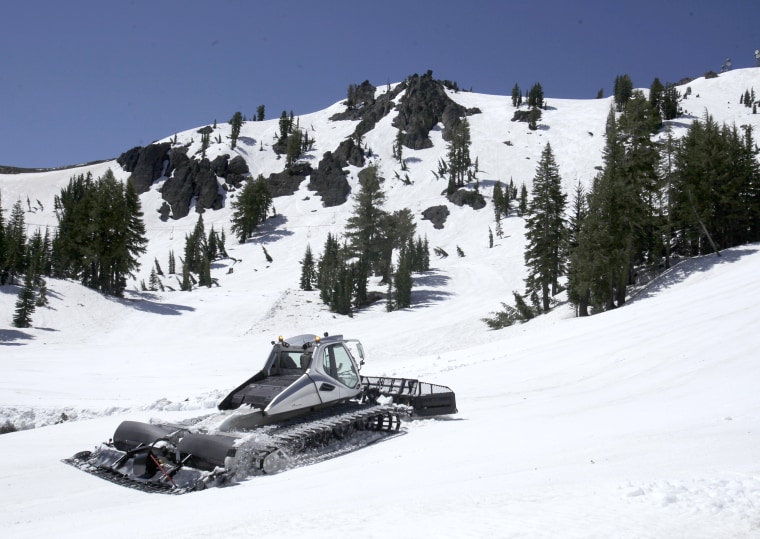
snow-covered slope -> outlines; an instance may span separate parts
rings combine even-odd
[[[275,199],[280,221],[268,224],[257,239],[241,246],[228,241],[232,261],[213,268],[221,287],[184,292],[139,293],[136,282],[124,300],[109,299],[69,282],[49,280],[50,306],[34,313],[34,328],[22,330],[9,326],[17,288],[0,287],[0,394],[0,420],[35,428],[0,436],[0,523],[7,537],[57,536],[320,537],[753,537],[760,536],[760,464],[760,399],[757,394],[760,366],[753,355],[760,300],[760,245],[746,246],[680,264],[646,288],[626,308],[580,320],[566,306],[525,325],[489,332],[480,320],[522,287],[524,239],[521,219],[512,216],[505,223],[504,236],[488,249],[488,227],[493,225],[493,211],[454,207],[443,231],[418,220],[418,231],[453,256],[433,259],[433,271],[416,277],[412,308],[388,314],[380,304],[347,318],[329,313],[315,294],[298,290],[299,263],[308,242],[318,254],[328,232],[340,233],[353,203],[324,210],[305,184],[294,196]],[[61,463],[60,459],[107,439],[123,418],[170,420],[211,413],[221,396],[261,366],[273,337],[307,331],[341,333],[362,339],[369,357],[364,374],[408,376],[445,384],[456,390],[460,413],[449,420],[411,422],[405,436],[315,466],[177,498],[134,492],[91,477]],[[601,160],[604,123],[610,100],[576,101],[549,98],[542,129],[531,133],[525,124],[509,122],[513,111],[507,97],[459,93],[451,98],[484,112],[471,117],[472,155],[479,158],[483,191],[488,197],[493,180],[530,184],[543,144],[551,143],[566,187],[591,180]],[[445,185],[431,173],[446,147],[435,130],[433,149],[406,152],[413,186],[394,180],[391,118],[384,118],[365,138],[386,178],[387,210],[409,207],[415,212],[445,201],[440,195]],[[737,102],[746,88],[760,88],[760,69],[746,69],[691,83],[692,94],[682,105],[696,118],[708,111],[720,122],[760,126],[760,117]],[[30,227],[56,224],[51,201],[72,174],[90,169],[96,177],[110,166],[121,179],[127,176],[114,161],[82,169],[0,177],[0,193],[6,213],[18,198],[35,210],[25,214]],[[160,182],[142,197],[150,243],[138,281],[146,278],[155,257],[165,269],[169,249],[181,252],[185,235],[195,226],[195,214],[174,223],[158,220]],[[239,148],[254,174],[276,172],[283,166],[266,147],[278,128],[276,121],[245,123]],[[318,142],[311,156],[315,162],[354,130],[352,122],[327,121],[342,105],[299,118]],[[229,208],[203,214],[206,227],[229,228]],[[689,117],[673,122],[677,134],[688,126]],[[209,157],[230,149],[211,145]],[[454,255],[457,244],[467,253],[463,259]],[[262,244],[275,260],[266,263]],[[176,134],[189,141],[195,131]]]

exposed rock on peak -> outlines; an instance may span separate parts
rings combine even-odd
[[[161,177],[164,171],[164,163],[168,157],[168,153],[171,147],[170,142],[163,142],[165,143],[151,144],[145,147],[136,147],[122,154],[117,160],[124,170],[132,173],[130,177],[138,194],[148,191],[153,182]]]
[[[444,139],[447,140],[448,132],[453,128],[453,124],[466,115],[468,111],[450,99],[445,91],[443,83],[432,78],[432,70],[421,76],[416,74],[409,77],[402,85],[406,90],[397,108],[399,113],[394,120],[393,125],[404,132],[403,145],[412,149],[422,149],[432,147],[432,142],[429,137],[429,132],[439,123],[444,123]]]

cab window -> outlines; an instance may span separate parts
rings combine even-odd
[[[359,378],[358,373],[347,351],[340,343],[326,347],[324,354],[323,362],[324,372],[348,387],[353,388],[357,385]]]

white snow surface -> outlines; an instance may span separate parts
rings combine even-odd
[[[156,257],[166,272],[169,249],[180,255],[197,216],[162,223],[158,218],[161,179],[141,198],[150,242],[141,270],[124,299],[106,298],[75,283],[49,279],[49,305],[34,312],[32,329],[15,329],[10,324],[18,287],[0,287],[0,418],[24,429],[0,436],[0,525],[3,537],[262,537],[760,538],[760,364],[755,353],[760,322],[760,244],[681,262],[642,290],[623,308],[588,318],[576,318],[567,304],[529,323],[491,332],[481,320],[523,288],[523,221],[514,216],[504,221],[504,236],[488,249],[488,226],[494,227],[492,205],[478,212],[454,206],[442,231],[419,219],[422,209],[443,202],[444,183],[431,174],[446,148],[439,131],[432,132],[433,149],[404,152],[413,186],[402,185],[395,177],[390,116],[365,136],[385,177],[388,211],[408,207],[418,216],[418,232],[452,256],[433,259],[431,272],[415,276],[412,308],[388,314],[380,303],[347,318],[332,314],[319,302],[318,293],[298,290],[299,264],[308,242],[318,257],[328,232],[340,233],[354,203],[326,209],[304,183],[296,195],[274,199],[278,214],[254,240],[239,246],[229,233],[229,207],[204,213],[205,229],[225,227],[231,259],[214,265],[220,287],[183,292],[138,292]],[[362,374],[412,377],[449,386],[456,392],[459,413],[446,418],[408,422],[403,436],[325,462],[216,489],[176,497],[143,493],[114,485],[63,464],[60,460],[108,439],[122,419],[172,421],[213,413],[220,398],[260,368],[276,336],[327,331],[363,340],[368,358]],[[588,184],[601,163],[604,123],[611,100],[551,100],[538,132],[513,122],[510,98],[460,92],[451,97],[468,107],[479,107],[484,114],[471,116],[472,155],[479,157],[481,188],[488,200],[495,180],[530,183],[544,143],[551,142],[567,191],[578,181]],[[692,94],[682,105],[693,115],[672,122],[677,137],[706,110],[718,121],[760,127],[760,118],[738,102],[745,89],[760,88],[760,69],[745,69],[691,82]],[[6,219],[15,200],[23,201],[29,227],[56,225],[52,199],[73,174],[91,170],[95,178],[110,167],[120,179],[128,176],[115,161],[77,169],[34,174],[0,175],[0,191]],[[269,146],[278,127],[276,120],[245,123],[237,152],[213,143],[208,155],[243,154],[254,175],[282,170]],[[314,163],[353,131],[354,122],[329,122],[339,104],[298,120],[318,142],[308,157]],[[191,141],[201,146],[195,130],[177,134],[180,143]],[[267,264],[262,245],[275,260]],[[467,256],[455,256],[459,244]]]

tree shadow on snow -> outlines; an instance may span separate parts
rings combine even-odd
[[[629,303],[634,301],[651,297],[668,288],[683,281],[694,273],[706,271],[718,265],[736,262],[746,256],[754,254],[760,251],[759,247],[747,247],[740,249],[735,248],[722,251],[720,257],[713,254],[682,260],[665,272],[648,283],[630,299]]]
[[[254,236],[247,241],[249,242],[263,245],[273,243],[285,237],[292,236],[293,232],[283,228],[289,220],[283,215],[277,215],[264,221]]]
[[[20,288],[19,286],[15,285],[5,284],[7,285],[0,286],[0,293],[17,296],[19,294]]]
[[[195,308],[184,305],[165,303],[153,299],[158,297],[149,293],[143,293],[135,299],[127,299],[120,301],[123,305],[134,308],[136,310],[155,314],[175,316],[180,315],[184,312],[194,312]]]
[[[27,343],[16,341],[32,340],[34,337],[22,331],[13,329],[0,329],[0,346],[21,346]]]
[[[442,301],[451,296],[451,293],[443,290],[439,290],[447,285],[450,279],[448,276],[439,273],[435,271],[430,271],[414,277],[414,286],[412,292],[412,308],[425,307]]]

